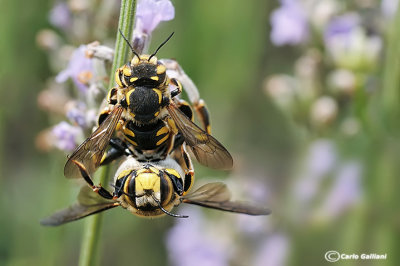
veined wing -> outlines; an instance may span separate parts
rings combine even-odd
[[[69,158],[64,168],[64,175],[68,178],[81,178],[80,172],[76,164],[72,161],[77,161],[84,165],[90,175],[92,175],[99,166],[104,153],[107,147],[119,120],[123,111],[122,107],[119,106],[114,109],[95,131],[77,148]]]
[[[172,102],[167,106],[168,111],[180,133],[182,134],[186,142],[191,149],[197,160],[202,164],[209,167],[216,169],[230,169],[233,165],[233,161],[232,157],[225,147],[217,140],[213,137],[207,133],[195,124]]]
[[[230,192],[226,185],[220,182],[215,182],[204,185],[192,193],[182,197],[180,202],[187,203],[197,205],[209,208],[232,212],[245,214],[252,215],[266,215],[270,214],[270,210],[262,206],[259,206],[249,202],[239,201],[230,201]]]

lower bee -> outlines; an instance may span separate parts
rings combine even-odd
[[[84,179],[88,182],[89,186],[82,187],[78,197],[78,202],[68,208],[59,211],[41,221],[41,225],[52,226],[56,226],[83,218],[87,216],[120,206],[126,209],[135,215],[142,217],[152,218],[167,215],[178,218],[187,218],[188,216],[176,214],[171,212],[174,207],[183,203],[192,204],[214,209],[231,212],[252,215],[266,215],[270,213],[268,209],[251,203],[231,200],[230,192],[226,185],[220,182],[209,183],[202,186],[190,194],[189,192],[193,179],[187,179],[181,165],[175,159],[168,157],[164,160],[156,162],[146,163],[138,162],[134,157],[130,156],[121,164],[115,175],[114,182],[114,192],[112,193],[102,187],[94,186],[90,176],[85,166],[78,162],[74,161],[81,173]]]

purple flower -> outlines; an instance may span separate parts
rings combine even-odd
[[[93,61],[85,56],[86,46],[82,45],[74,51],[71,58],[67,68],[61,72],[56,76],[56,81],[60,83],[65,82],[68,78],[72,78],[73,81],[80,91],[84,94],[88,89],[89,81],[92,79],[94,71]]]
[[[66,29],[70,27],[71,23],[71,13],[69,9],[67,4],[63,2],[59,2],[54,6],[50,12],[49,16],[49,20],[51,24],[57,27],[65,30]]]
[[[272,43],[277,46],[287,45],[296,45],[304,42],[308,39],[309,31],[309,26],[306,17],[305,11],[299,3],[295,0],[282,0],[282,4],[280,8],[276,9],[271,16],[271,22],[272,30],[270,36]]]
[[[52,132],[53,137],[54,135],[54,146],[61,150],[69,152],[74,150],[76,147],[78,142],[77,139],[80,138],[83,134],[81,128],[77,127],[78,126],[73,126],[68,123],[64,121],[63,121],[53,127]]]
[[[331,172],[336,163],[337,158],[336,149],[334,145],[331,141],[325,140],[317,140],[310,145],[304,172],[300,178],[295,186],[294,191],[296,199],[304,204],[308,203],[314,196],[318,191],[321,181],[326,177],[329,172]]]
[[[185,266],[189,265],[194,266],[220,266],[229,265],[228,260],[229,259],[227,247],[221,242],[223,232],[219,232],[215,234],[210,234],[207,231],[206,222],[204,217],[200,210],[196,210],[192,205],[192,208],[183,208],[185,215],[189,215],[189,219],[177,219],[174,227],[168,232],[166,241],[171,265],[180,266]]]
[[[261,244],[254,261],[251,265],[258,266],[282,266],[286,265],[287,260],[290,246],[289,240],[287,236],[283,234],[279,233],[274,233],[276,234],[270,236],[266,238],[264,242]]]
[[[382,0],[381,5],[381,9],[384,16],[385,17],[393,18],[396,12],[398,5],[399,0]]]
[[[141,33],[150,35],[157,26],[161,21],[168,21],[173,19],[175,14],[174,6],[172,4],[169,0],[139,0],[137,6],[136,17],[135,30]]]
[[[359,26],[360,22],[360,17],[356,14],[351,13],[336,18],[331,21],[326,28],[324,33],[324,37],[326,45],[329,46],[334,45],[337,39],[340,38],[340,40],[346,43],[350,42],[350,35],[355,28]]]
[[[324,34],[324,39],[327,52],[329,53],[336,65],[342,68],[358,71],[363,71],[376,68],[377,64],[376,62],[379,58],[382,47],[382,40],[381,36],[368,34],[367,29],[364,28],[361,23],[361,19],[357,13],[350,13],[336,18],[331,21],[327,27]]]
[[[83,128],[87,128],[88,124],[86,120],[86,106],[83,102],[79,102],[75,101],[67,104],[67,110],[66,115],[69,120],[74,124],[79,126]]]
[[[362,167],[360,163],[356,162],[349,162],[341,166],[335,178],[331,191],[328,194],[325,200],[322,205],[323,216],[328,217],[335,217],[339,215],[348,208],[355,204],[360,199],[361,195],[361,183]]]

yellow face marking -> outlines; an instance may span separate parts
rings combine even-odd
[[[156,69],[156,73],[159,75],[165,72],[166,72],[166,67],[163,65],[161,64],[157,66]]]
[[[158,116],[160,112],[156,112],[154,115],[154,117],[157,117]]]
[[[158,97],[158,101],[160,105],[161,104],[162,98],[162,93],[159,89],[155,89],[155,87],[153,90],[156,94],[157,93]]]
[[[156,65],[158,60],[156,56],[153,56],[150,60],[149,62],[152,64]]]
[[[138,81],[138,77],[134,77],[129,80],[131,83],[136,81],[137,79]]]
[[[158,146],[164,142],[168,139],[169,135],[167,135],[165,136],[156,143],[156,146]]]
[[[174,169],[166,168],[168,169],[165,169],[166,172],[172,175],[173,175],[178,178],[182,178],[181,177],[178,172]]]
[[[126,66],[124,66],[122,71],[125,76],[131,76],[132,74],[131,68],[125,65]]]
[[[158,175],[154,173],[141,173],[136,176],[135,181],[135,185],[136,193],[141,194],[141,192],[144,192],[144,190],[153,190],[154,194],[160,191],[160,179]]]
[[[152,80],[157,81],[159,80],[159,77],[157,76],[153,76],[149,78]]]
[[[151,55],[144,54],[140,56],[142,57],[140,59],[143,61],[148,61],[148,59],[150,56]]]
[[[131,65],[133,66],[138,64],[140,62],[140,58],[139,58],[136,56],[134,56],[131,61]]]
[[[123,86],[123,85],[119,77],[120,69],[116,69],[118,70],[115,72],[115,80],[118,86],[122,88]]]
[[[161,128],[156,134],[156,136],[159,136],[165,133],[168,133],[169,132],[168,128],[164,126],[164,127]]]

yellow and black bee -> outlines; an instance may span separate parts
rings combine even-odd
[[[83,218],[90,215],[112,208],[120,206],[138,216],[151,218],[166,215],[181,218],[187,218],[188,216],[180,215],[171,213],[171,210],[182,203],[187,203],[220,210],[251,215],[266,215],[270,213],[268,209],[248,202],[234,201],[230,201],[230,192],[226,185],[220,182],[209,183],[200,187],[192,193],[188,193],[192,185],[193,180],[186,178],[180,164],[176,160],[169,156],[165,159],[157,162],[145,163],[147,162],[139,162],[130,155],[120,166],[115,175],[114,182],[114,192],[112,193],[100,186],[94,186],[89,173],[83,164],[73,160],[84,179],[87,181],[90,187],[83,186],[78,197],[78,202],[68,208],[57,212],[41,221],[41,225],[55,226]]]
[[[188,145],[198,161],[205,166],[218,169],[230,169],[234,163],[230,154],[210,133],[208,113],[203,102],[199,101],[195,107],[199,114],[204,126],[205,131],[192,122],[190,108],[185,102],[175,97],[183,90],[178,80],[166,76],[166,66],[155,57],[156,53],[170,38],[172,34],[157,49],[152,55],[138,55],[131,46],[134,58],[116,71],[116,81],[119,87],[111,89],[107,97],[109,105],[99,118],[99,126],[96,131],[77,148],[69,158],[64,169],[64,175],[69,178],[81,178],[80,171],[75,162],[81,163],[86,169],[89,174],[93,174],[102,161],[103,156],[115,129],[123,133],[124,140],[129,143],[136,158],[141,161],[163,160],[175,148],[179,147],[183,141]],[[179,140],[177,144],[173,145],[176,140]]]

